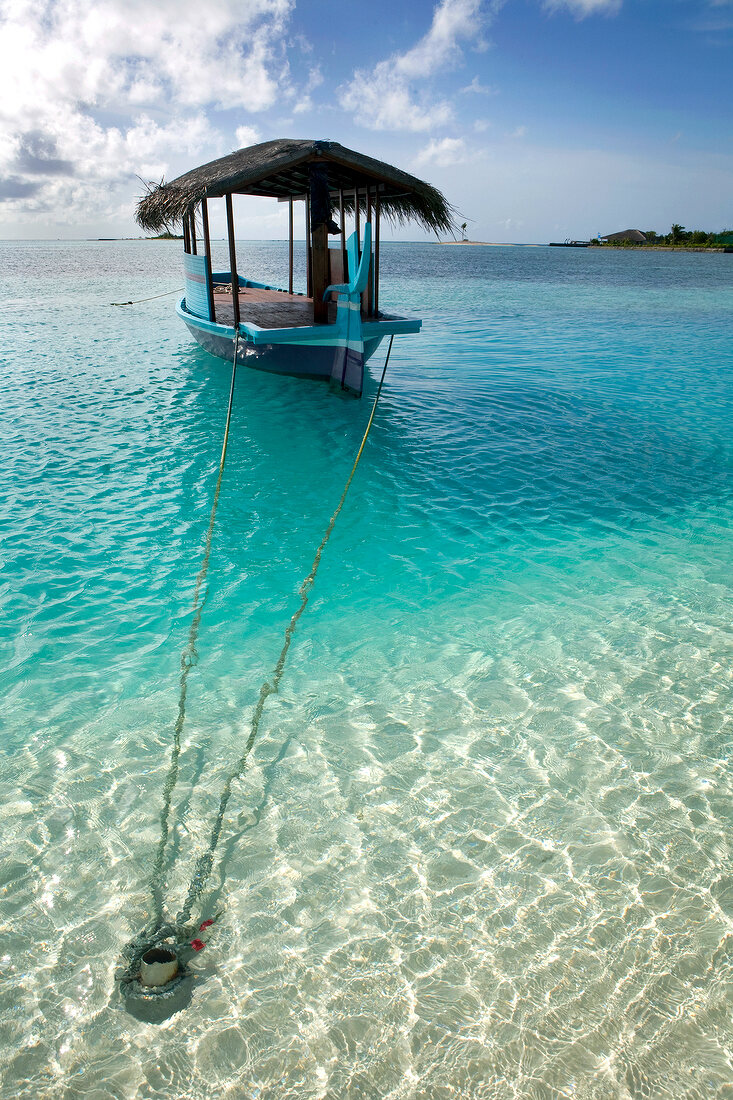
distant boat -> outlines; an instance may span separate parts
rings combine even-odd
[[[183,224],[185,295],[176,310],[196,340],[212,354],[231,361],[238,334],[237,361],[270,372],[328,380],[358,395],[362,393],[364,365],[385,337],[421,331],[422,320],[379,311],[379,251],[381,215],[400,222],[412,219],[435,233],[454,230],[453,212],[440,191],[398,169],[330,141],[279,139],[244,148],[151,189],[137,206],[136,219],[145,231],[170,231]],[[289,270],[287,290],[238,275],[232,201],[233,194],[272,197],[289,204]],[[226,271],[212,271],[208,199],[225,198],[230,268]],[[307,250],[307,295],[293,293],[293,207],[295,201],[304,201]],[[346,239],[345,215],[353,214],[354,230]],[[338,245],[329,247],[328,234],[340,236]],[[360,220],[364,216],[362,240]]]
[[[589,247],[590,241],[573,240],[567,239],[562,242],[550,242],[550,247],[561,247],[584,248]]]

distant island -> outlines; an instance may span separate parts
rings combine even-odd
[[[733,252],[733,229],[727,229],[717,233],[701,230],[688,230],[682,225],[675,223],[667,234],[659,234],[654,230],[624,230],[588,241],[588,247],[598,247],[688,250],[698,251],[707,250]]]
[[[719,232],[712,232],[705,230],[688,230],[682,225],[674,223],[668,233],[658,233],[654,230],[627,229],[585,240],[567,238],[563,241],[551,241],[552,247],[577,248],[614,248],[660,250],[733,252],[733,229],[726,229]],[[459,246],[507,247],[499,242],[477,241],[468,239],[465,232],[466,224],[461,225],[462,239],[446,240],[439,242],[446,245]],[[523,247],[540,247],[537,245],[523,245]]]
[[[541,247],[541,245],[505,242],[495,242],[475,241],[463,238],[462,240],[455,240],[439,241],[440,244],[452,246],[462,246],[501,247]]]

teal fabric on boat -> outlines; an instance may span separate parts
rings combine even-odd
[[[188,311],[206,320],[211,320],[207,282],[207,265],[205,256],[184,253],[185,300]]]
[[[361,318],[361,295],[366,288],[370,269],[372,236],[369,221],[364,226],[364,246],[360,259],[357,233],[351,234],[347,242],[347,253],[350,283],[330,285],[325,291],[324,299],[333,292],[338,293],[336,325],[344,332],[344,342],[335,349],[334,361],[331,373],[331,382],[360,396],[363,388],[364,358],[364,345]]]
[[[368,280],[372,246],[372,237],[371,222],[366,222],[364,232],[364,244],[360,260],[359,256],[358,239],[356,232],[351,234],[347,241],[346,248],[350,283],[334,284],[327,287],[324,293],[324,300],[332,293],[346,294],[350,296],[360,296],[366,288]]]
[[[337,324],[343,333],[343,341],[334,350],[334,359],[331,374],[331,382],[360,396],[363,388],[364,362],[364,344],[359,304],[352,303],[347,296],[339,296],[337,308]]]

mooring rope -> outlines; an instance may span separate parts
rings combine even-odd
[[[215,514],[224,463],[230,421],[234,379],[233,375],[222,456],[203,563],[199,573],[194,601],[194,617],[187,646],[182,655],[181,693],[170,766],[164,790],[164,802],[161,817],[161,838],[158,846],[153,876],[151,881],[155,923],[151,942],[164,934],[188,934],[192,911],[202,895],[211,873],[233,785],[244,773],[258,733],[266,701],[269,695],[277,693],[296,626],[306,608],[323,553],[345,501],[368,439],[382,390],[393,342],[391,336],[378,387],[363,437],[340,498],[316,552],[310,571],[299,587],[300,604],[285,630],[285,639],[270,681],[263,682],[253,715],[250,731],[243,753],[225,781],[206,850],[199,857],[181,909],[173,926],[164,924],[164,859],[169,833],[169,819],[173,790],[177,782],[181,732],[185,718],[186,683],[192,660],[187,660],[189,655],[195,656],[195,646],[203,603],[197,599],[207,569]]]
[[[151,881],[151,891],[153,903],[153,917],[156,927],[163,925],[164,895],[165,855],[170,829],[170,815],[173,792],[178,780],[182,730],[184,726],[188,675],[197,658],[196,645],[205,598],[199,599],[208,571],[213,533],[226,456],[232,410],[237,364],[239,333],[235,330],[233,364],[226,423],[217,479],[201,567],[196,579],[193,601],[193,614],[187,644],[181,655],[181,671],[178,713],[174,729],[170,764],[163,791],[163,805],[161,811],[161,835],[156,854]]]
[[[269,695],[277,693],[286,662],[288,651],[298,622],[305,610],[315,580],[322,556],[343,506],[368,438],[382,389],[393,341],[391,337],[380,380],[364,435],[339,501],[315,555],[310,572],[300,586],[299,593],[301,602],[285,630],[285,640],[273,672],[271,683],[266,681],[262,684],[258,701],[253,715],[250,733],[241,757],[225,782],[207,848],[197,861],[195,871],[189,886],[185,902],[176,919],[176,924],[185,925],[190,921],[192,910],[202,893],[210,876],[233,783],[244,774],[249,756],[255,743],[266,700]]]
[[[139,300],[122,302],[115,302],[109,304],[112,306],[125,306],[139,304],[177,293],[181,293],[184,288],[176,288],[176,289],[153,296]]]

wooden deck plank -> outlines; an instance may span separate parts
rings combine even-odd
[[[303,295],[291,294],[281,291],[258,288],[243,288],[239,294],[240,319],[244,322],[249,321],[263,328],[284,328],[313,326],[313,300]],[[218,323],[231,326],[234,322],[231,290],[220,288],[215,290],[216,319]],[[333,323],[336,318],[337,303],[331,301],[329,305],[329,323]],[[378,318],[365,318],[372,324],[380,320],[387,322],[393,318],[386,314]]]
[[[290,294],[281,291],[258,288],[246,288],[239,291],[240,317],[242,321],[248,321],[264,328],[297,327],[313,325],[313,304],[312,299],[302,295]],[[230,291],[217,291],[215,295],[217,321],[224,324],[233,325],[233,305]],[[331,304],[329,320],[335,320],[335,304]]]

